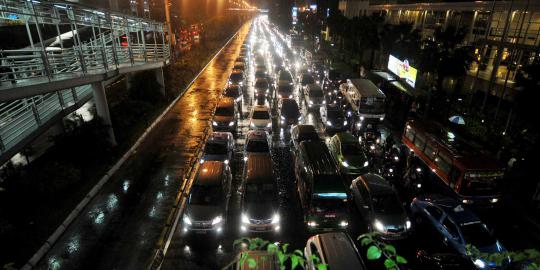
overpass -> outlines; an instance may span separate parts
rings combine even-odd
[[[11,21],[25,25],[30,46],[21,49],[0,51],[0,164],[6,161],[66,115],[74,111],[86,102],[93,98],[96,105],[97,113],[110,128],[109,133],[111,142],[115,144],[104,86],[122,75],[145,70],[155,70],[156,77],[163,89],[164,84],[162,67],[169,63],[170,51],[166,24],[158,22],[100,9],[90,8],[79,4],[63,1],[11,0],[0,2],[0,20]],[[52,43],[43,31],[45,24],[57,31]]]

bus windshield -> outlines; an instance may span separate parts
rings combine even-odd
[[[358,108],[359,113],[363,113],[380,114],[384,113],[384,100],[383,98],[363,97],[360,99],[359,110]]]

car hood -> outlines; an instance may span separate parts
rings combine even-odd
[[[408,219],[407,216],[404,211],[403,213],[399,214],[392,214],[374,213],[374,219],[375,219],[379,220],[387,229],[389,227],[393,229],[398,229],[405,228],[407,219]]]
[[[186,213],[190,218],[193,221],[208,221],[213,219],[218,216],[223,214],[222,212],[222,208],[219,206],[194,205],[193,205],[189,205],[186,211]]]
[[[219,122],[229,122],[233,121],[233,116],[216,116],[218,115],[214,116],[214,121]]]
[[[225,154],[207,154],[202,158],[206,161],[223,161],[229,157]]]
[[[269,123],[271,123],[271,119],[253,119],[252,118],[251,123],[258,127],[267,127],[265,126]]]
[[[275,204],[270,202],[265,202],[267,203],[244,203],[242,208],[244,213],[251,219],[264,220],[273,218],[273,214],[277,212],[277,208]]]
[[[359,169],[364,168],[364,164],[366,160],[363,156],[359,155],[346,155],[345,157],[344,155],[344,159],[349,165],[348,169]]]

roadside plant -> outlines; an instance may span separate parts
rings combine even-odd
[[[532,270],[540,270],[540,251],[536,249],[527,249],[519,251],[514,251],[510,252],[508,251],[492,253],[483,253],[476,248],[475,246],[471,245],[466,245],[466,252],[472,259],[476,263],[477,261],[486,262],[494,262],[496,266],[502,266],[508,261],[514,265],[520,265],[519,269]]]
[[[276,256],[280,270],[291,269],[291,270],[298,269],[305,269],[306,264],[306,260],[304,256],[303,251],[298,249],[288,252],[289,243],[281,244],[275,243],[259,238],[248,238],[244,237],[234,241],[233,248],[245,251],[266,251],[269,256]],[[257,266],[257,260],[253,258],[246,252],[242,252],[240,256],[232,262],[223,268],[223,270],[228,269],[235,263],[239,263],[241,265],[248,264],[249,269],[255,269]],[[311,260],[318,270],[327,270],[327,265],[321,262],[320,258],[314,255],[307,259]],[[263,261],[269,257],[262,257]]]
[[[397,254],[396,248],[392,245],[380,240],[378,236],[378,233],[374,232],[375,233],[368,233],[360,235],[358,239],[363,247],[367,247],[367,251],[366,255],[367,259],[372,261],[379,260],[384,260],[384,265],[387,270],[400,270],[402,265],[407,264],[407,260],[403,257]]]

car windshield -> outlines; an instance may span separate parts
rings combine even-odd
[[[215,115],[220,116],[230,116],[234,115],[234,108],[232,107],[218,107],[216,110]]]
[[[298,141],[301,142],[307,140],[318,140],[319,138],[317,133],[315,132],[303,132],[305,133],[300,133],[298,137]]]
[[[344,117],[344,115],[342,111],[336,110],[327,110],[327,118],[334,119],[343,119]]]
[[[322,90],[310,90],[309,92],[309,96],[312,97],[323,97],[323,95],[324,95]]]
[[[191,190],[189,200],[189,204],[194,205],[221,205],[223,202],[223,197],[222,190],[220,186],[216,186],[194,185]]]
[[[255,88],[268,88],[268,84],[266,80],[257,80],[255,84]]]
[[[302,83],[305,84],[310,84],[314,83],[314,80],[312,76],[310,75],[303,75],[302,78]]]
[[[360,145],[358,144],[343,144],[342,147],[342,151],[343,155],[347,156],[348,155],[355,155],[357,156],[362,154],[362,149]]]
[[[473,223],[461,225],[461,231],[466,242],[466,243],[479,248],[483,247],[487,247],[496,244],[496,241],[484,224],[479,222],[477,223]]]
[[[252,117],[254,119],[270,119],[269,113],[266,111],[254,111]]]
[[[238,81],[242,80],[242,74],[240,73],[233,73],[230,75],[230,79],[233,81]]]
[[[218,155],[223,154],[227,154],[228,150],[227,144],[223,142],[208,142],[205,147],[205,153],[208,154],[214,154]]]
[[[341,75],[340,73],[334,70],[330,70],[328,76],[330,80],[336,80],[340,79]]]
[[[292,86],[290,85],[280,85],[278,91],[279,92],[288,92],[286,93],[292,92]]]
[[[247,184],[246,187],[245,198],[247,202],[258,203],[271,202],[276,200],[276,195],[275,197],[276,192],[273,184]]]
[[[292,81],[292,77],[290,73],[288,72],[281,72],[279,78],[279,80]]]
[[[396,195],[391,193],[387,193],[389,194],[378,194],[372,197],[373,207],[374,205],[374,210],[379,213],[388,214],[399,214],[403,212],[403,209]]]
[[[268,152],[269,150],[269,146],[267,141],[263,140],[250,140],[248,143],[246,148],[247,152]]]
[[[290,117],[299,117],[300,113],[297,105],[295,104],[297,103],[285,103],[282,105],[281,114]]]
[[[228,97],[235,97],[239,96],[239,91],[237,87],[231,87],[226,89],[224,95]]]

